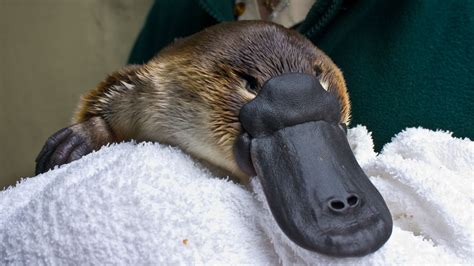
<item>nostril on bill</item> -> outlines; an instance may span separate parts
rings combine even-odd
[[[359,203],[359,199],[357,195],[352,195],[347,198],[347,203],[350,207],[354,207],[358,205]]]
[[[345,210],[346,209],[346,205],[343,201],[339,200],[331,200],[329,203],[329,209],[335,212],[341,212]]]
[[[358,196],[353,194],[351,194],[344,200],[337,199],[333,199],[328,202],[328,206],[331,211],[339,213],[343,213],[344,212],[349,211],[350,208],[354,208],[358,205],[360,201]]]

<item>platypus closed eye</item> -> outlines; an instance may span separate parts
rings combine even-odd
[[[256,78],[248,74],[244,73],[239,73],[238,75],[246,82],[245,87],[247,90],[253,94],[257,94],[258,92],[258,82]]]

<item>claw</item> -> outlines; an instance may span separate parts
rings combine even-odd
[[[77,134],[70,128],[63,128],[51,136],[46,142],[36,159],[36,167],[35,171],[37,175],[45,172],[53,168],[57,165],[65,164],[78,159],[84,155],[89,153],[92,151],[90,147],[81,135]]]
[[[71,153],[74,149],[77,146],[82,143],[83,143],[82,137],[78,135],[70,134],[68,138],[58,144],[55,149],[49,160],[48,166],[48,170],[52,168],[56,165],[61,165],[67,163],[67,161]]]
[[[50,137],[48,139],[45,143],[42,149],[35,159],[35,162],[39,162],[45,155],[45,153],[49,153],[52,152],[52,146],[61,141],[65,138],[70,134],[73,132],[70,128],[64,128],[58,131]]]

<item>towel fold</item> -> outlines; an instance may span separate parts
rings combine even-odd
[[[17,186],[0,192],[0,264],[143,264],[210,263],[231,264],[240,263],[263,264],[363,264],[367,265],[380,264],[437,263],[473,263],[474,226],[472,221],[473,205],[474,141],[454,138],[449,133],[416,128],[407,129],[399,134],[377,155],[374,151],[370,134],[365,127],[358,126],[349,130],[348,137],[355,155],[362,167],[385,198],[394,219],[394,232],[386,245],[376,252],[365,257],[338,259],[310,252],[295,245],[282,233],[270,213],[258,180],[254,178],[249,189],[225,179],[217,178],[178,149],[151,143],[124,143],[111,145],[69,164],[36,177],[22,180]]]

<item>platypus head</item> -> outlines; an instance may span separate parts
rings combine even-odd
[[[273,215],[283,232],[293,241],[303,248],[328,255],[341,257],[366,255],[380,248],[389,238],[392,228],[391,215],[382,197],[359,166],[350,148],[346,137],[345,128],[350,116],[350,105],[345,83],[341,72],[327,56],[309,41],[297,33],[274,24],[263,22],[237,22],[217,25],[187,38],[179,40],[164,50],[148,65],[148,69],[157,69],[163,79],[158,82],[171,90],[176,101],[168,104],[173,123],[181,123],[182,130],[168,140],[197,157],[227,170],[245,182],[251,176],[258,176]],[[191,126],[187,119],[192,119]]]

